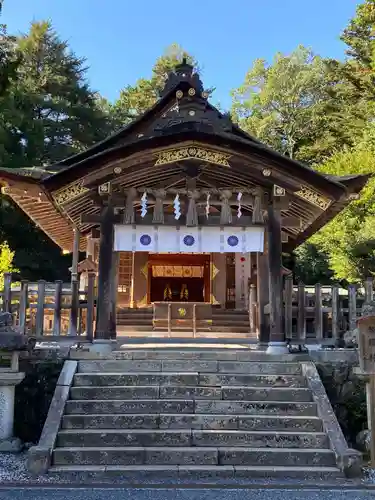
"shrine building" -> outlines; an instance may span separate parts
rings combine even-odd
[[[320,173],[271,149],[242,130],[210,104],[199,75],[184,60],[167,78],[161,97],[154,106],[123,129],[85,151],[45,168],[23,169],[0,169],[1,188],[35,224],[65,252],[73,252],[72,280],[77,282],[80,271],[90,270],[97,275],[97,295],[95,339],[105,341],[116,334],[116,311],[121,309],[124,316],[133,309],[150,308],[152,304],[166,302],[210,304],[224,314],[248,310],[251,290],[257,318],[254,323],[259,340],[277,346],[284,343],[282,315],[282,252],[289,253],[315,233],[356,198],[368,179],[366,175],[336,177]],[[78,252],[86,252],[86,258],[79,263]]]

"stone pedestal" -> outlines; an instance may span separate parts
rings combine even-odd
[[[116,339],[94,339],[92,343],[89,348],[90,352],[99,354],[103,355],[110,354],[114,348],[116,344]]]
[[[10,312],[0,312],[0,358],[4,360],[8,360],[8,367],[0,367],[0,452],[17,452],[21,450],[22,444],[19,439],[13,437],[14,410],[15,396],[15,386],[21,382],[24,378],[25,374],[19,372],[19,367],[18,360],[20,351],[32,348],[35,344],[34,339],[29,338],[18,331],[12,326],[13,320]]]
[[[375,302],[371,301],[364,304],[362,308],[362,316],[357,320],[357,324],[359,347],[359,368],[355,373],[366,381],[367,414],[368,420],[368,427],[371,437],[370,445],[371,459],[371,466],[375,468],[375,436],[374,432],[375,426],[375,413],[374,409],[375,403]]]
[[[284,354],[289,354],[289,349],[286,342],[279,342],[273,341],[275,342],[270,341],[266,350],[267,354],[277,355]]]
[[[18,452],[21,448],[21,441],[13,437],[14,412],[15,392],[15,386],[21,382],[25,375],[24,373],[7,371],[0,370],[0,452]]]

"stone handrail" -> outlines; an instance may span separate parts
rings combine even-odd
[[[303,375],[307,378],[308,388],[312,391],[313,399],[317,406],[318,417],[322,420],[324,431],[327,435],[330,442],[330,447],[333,451],[335,455],[337,465],[342,472],[348,477],[357,477],[361,475],[362,455],[359,451],[349,448],[333,409],[329,400],[322,382],[314,363],[305,361],[301,362]]]
[[[42,474],[47,472],[51,464],[51,459],[57,436],[64,412],[65,407],[77,368],[79,362],[72,360],[66,360],[59,377],[51,403],[38,445],[31,448],[28,453],[27,464],[28,471],[34,474]]]

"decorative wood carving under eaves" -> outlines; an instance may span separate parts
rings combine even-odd
[[[64,205],[74,199],[88,192],[90,190],[82,185],[82,179],[65,187],[57,191],[52,194],[54,200],[57,205]]]
[[[326,210],[329,206],[331,204],[332,200],[329,199],[310,189],[305,186],[301,186],[300,190],[294,193],[294,194],[316,206],[323,210]]]
[[[157,158],[155,165],[163,165],[185,160],[194,159],[223,166],[230,167],[229,161],[228,161],[231,155],[199,147],[191,146],[189,147],[185,147],[166,150],[156,154]]]

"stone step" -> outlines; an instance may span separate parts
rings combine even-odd
[[[312,402],[306,402],[268,401],[222,401],[214,400],[208,401],[200,400],[196,400],[194,407],[195,413],[200,414],[248,414],[246,415],[291,416],[297,415],[304,416],[316,416],[317,412],[316,403]]]
[[[300,467],[324,466],[335,467],[336,463],[335,456],[332,450],[328,449],[311,449],[263,448],[245,448],[235,447],[231,448],[219,448],[219,462],[221,465],[264,466],[302,466]]]
[[[248,313],[242,314],[218,314],[216,313],[212,315],[212,324],[222,324],[235,325],[240,323],[249,325],[249,318]],[[118,312],[116,317],[118,322],[127,321],[137,322],[140,321],[148,321],[150,324],[153,320],[153,316],[152,312],[147,314],[140,312],[132,313]],[[164,321],[167,322],[167,317]]]
[[[153,447],[149,448],[139,447],[76,447],[69,448],[55,448],[53,452],[53,465],[68,465],[72,464],[79,465],[159,465],[165,464],[172,465],[218,465],[218,450],[214,448],[180,447]]]
[[[70,398],[73,400],[84,400],[107,399],[111,400],[152,399],[159,399],[159,386],[137,386],[133,387],[129,386],[125,387],[117,387],[113,386],[111,387],[72,387],[70,391]]]
[[[152,327],[152,319],[142,318],[118,318],[118,324],[122,326],[132,325],[137,326],[145,326]]]
[[[271,362],[243,362],[221,361],[189,360],[141,360],[137,361],[131,360],[81,360],[78,364],[78,373],[107,372],[111,373],[136,372],[195,372],[214,373],[218,372],[227,374],[234,373],[238,373],[258,375],[262,374],[267,375],[302,375],[301,367],[299,363]]]
[[[217,308],[213,308],[212,310],[212,314],[215,315],[225,315],[223,316],[230,315],[237,315],[235,316],[247,315],[248,317],[248,311],[244,310],[234,309],[227,309]]]
[[[240,312],[234,313],[236,312],[231,312],[225,311],[227,312],[222,313],[218,311],[213,311],[212,314],[212,319],[217,319],[221,320],[225,319],[232,320],[241,320],[245,321],[245,320],[249,321],[249,313],[247,312]]]
[[[217,326],[227,326],[235,328],[240,327],[247,327],[249,330],[249,318],[244,317],[236,317],[232,318],[228,317],[219,317],[221,318],[215,317],[217,318],[212,318],[212,326],[213,328]]]
[[[101,387],[73,387],[70,392],[71,400],[86,400],[105,399],[116,400],[139,399],[216,399],[222,399],[223,392],[222,388],[214,387],[184,386],[110,386],[105,388]]]
[[[262,415],[253,416],[243,415],[205,415],[183,414],[157,414],[151,415],[129,414],[107,415],[100,414],[90,415],[74,415],[64,415],[62,425],[62,429],[185,429],[214,429],[221,430],[230,429],[234,430],[273,431],[285,431],[322,432],[322,421],[317,417],[304,417],[296,416],[292,417],[286,416],[282,417]]]
[[[234,480],[243,480],[257,478],[301,479],[311,481],[343,479],[343,474],[337,467],[317,467],[253,466],[176,466],[158,466],[132,465],[128,466],[76,465],[61,465],[50,468],[49,473],[56,474],[73,482],[96,478],[101,481],[119,479],[123,484],[130,483],[137,483],[141,484],[146,480],[151,480],[156,483],[173,480],[184,481],[201,481],[209,485],[211,480],[215,485],[217,480],[224,480],[230,484]]]
[[[90,415],[95,414],[147,414],[174,413],[190,414],[194,413],[195,405],[195,401],[191,400],[153,400],[147,399],[138,401],[134,400],[85,400],[67,401],[65,409],[65,414],[86,414]]]
[[[195,400],[167,400],[154,399],[132,400],[103,400],[71,400],[67,401],[65,409],[65,414],[84,414],[88,415],[99,414],[106,414],[110,415],[119,414],[140,414],[144,415],[151,414],[190,414],[241,415],[245,414],[251,416],[265,415],[270,417],[277,416],[317,416],[317,412],[316,403],[268,401],[255,401],[249,402],[245,401]]]
[[[222,447],[226,446],[235,447],[276,448],[318,449],[329,448],[328,439],[324,433],[317,433],[274,431],[204,430],[159,429],[155,430],[145,429],[130,429],[126,430],[112,429],[83,429],[73,430],[62,430],[57,434],[57,447],[103,447],[114,446],[151,447],[160,446],[173,447]]]
[[[312,394],[310,389],[306,388],[273,387],[260,387],[238,386],[223,386],[221,390],[222,400],[249,401],[283,401],[306,402],[312,402]],[[166,390],[169,387],[165,387]]]
[[[118,311],[116,316],[118,317],[116,318],[125,318],[123,319],[130,318],[142,319],[144,318],[148,319],[152,321],[153,317],[153,312],[151,311],[144,312],[140,311],[128,312],[130,311]]]
[[[241,349],[233,349],[216,346],[210,349],[202,348],[198,350],[193,346],[188,349],[186,347],[178,346],[177,347],[166,345],[163,350],[141,348],[136,348],[136,346],[128,346],[123,350],[113,351],[111,355],[114,359],[123,360],[187,360],[228,361],[242,361],[275,362],[275,356],[262,351],[247,348]],[[288,354],[284,354],[277,357],[277,361],[293,361],[297,355]]]
[[[152,326],[151,324],[143,325],[138,325],[133,322],[132,324],[128,325],[122,325],[121,323],[117,323],[117,333],[127,337],[134,335],[141,336],[146,335],[152,330]],[[140,334],[142,333],[143,335]]]
[[[306,382],[305,377],[297,375],[296,376],[286,375],[258,375],[236,374],[221,374],[175,373],[141,373],[94,373],[80,373],[75,375],[74,380],[74,386],[101,386],[105,387],[114,386],[125,386],[129,385],[134,386],[138,385],[147,386],[179,385],[220,387],[225,386],[250,386],[273,387],[290,387],[301,388],[306,386]]]
[[[214,337],[218,334],[244,334],[241,336],[245,337],[247,336],[256,339],[256,334],[251,334],[249,325],[241,322],[236,323],[230,322],[224,323],[226,324],[216,322],[209,325],[205,326],[205,324],[197,325],[196,331],[199,333],[206,333],[206,336],[209,337],[212,331],[212,337]],[[193,331],[190,326],[178,325],[174,325],[172,331],[174,335],[177,333],[189,333],[191,338],[193,338]],[[158,323],[157,325],[153,325],[153,332],[167,333],[168,329],[168,325],[167,322],[163,323]]]
[[[307,402],[312,401],[312,395],[310,389],[305,388],[265,387],[257,387],[231,386],[227,387],[189,386],[177,386],[166,385],[162,386],[110,386],[106,387],[82,386],[72,387],[70,391],[71,400],[86,400],[105,399],[116,400],[139,399],[197,399],[248,401],[284,401]]]
[[[52,465],[56,466],[63,465],[100,465],[104,466],[111,465],[115,466],[128,465],[219,465],[281,467],[297,467],[336,467],[334,452],[327,449],[312,449],[262,448],[221,448],[207,447],[203,448],[197,447],[132,447],[81,447],[55,448],[53,452]]]
[[[88,373],[76,374],[74,378],[74,386],[103,386],[107,387],[112,386],[125,386],[129,385],[134,386],[150,386],[173,385],[199,385],[199,377],[198,373],[140,373],[97,373]]]
[[[253,386],[269,388],[270,387],[276,388],[280,387],[299,388],[304,388],[307,384],[305,377],[301,375],[267,375],[263,374],[259,375],[237,374],[227,374],[223,373],[217,374],[204,374],[200,373],[198,381],[200,386],[217,386],[221,387],[226,386]]]

